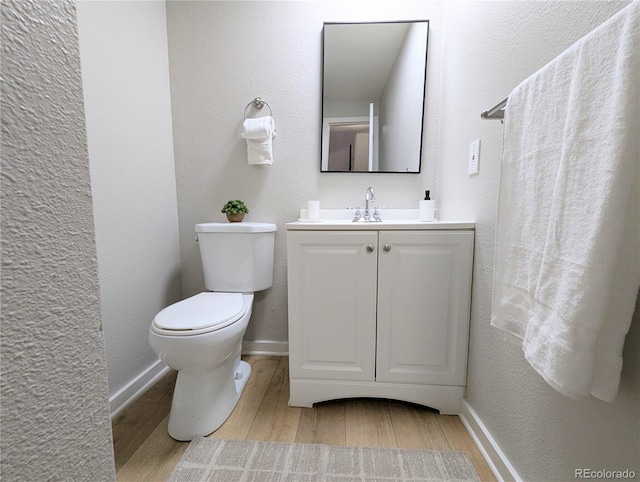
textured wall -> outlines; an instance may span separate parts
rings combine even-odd
[[[226,199],[245,199],[251,211],[246,220],[277,223],[274,288],[256,295],[253,315],[245,339],[285,341],[287,337],[286,233],[284,223],[296,220],[307,199],[320,199],[322,208],[340,208],[363,204],[366,187],[374,186],[379,204],[390,208],[417,207],[425,189],[432,189],[436,197],[435,172],[439,131],[439,75],[442,31],[439,27],[442,6],[440,2],[376,2],[373,9],[362,10],[361,4],[342,2],[167,2],[171,89],[184,293],[186,297],[204,289],[198,248],[194,240],[194,225],[199,222],[225,220],[220,210]],[[427,110],[424,138],[422,171],[421,175],[320,173],[321,93],[321,34],[324,21],[386,20],[429,19],[433,21],[429,39]],[[264,98],[273,110],[277,131],[273,146],[274,166],[248,166],[246,159],[246,145],[240,136],[245,106],[257,96]]]
[[[78,481],[115,480],[102,334],[100,330],[100,308],[90,184],[81,83],[75,7],[72,1],[41,2],[20,0],[2,2],[2,181],[2,275],[2,363],[1,466],[3,479],[9,481],[56,480]]]
[[[473,218],[477,222],[467,399],[525,480],[574,480],[574,468],[638,469],[640,446],[640,322],[635,319],[625,345],[624,368],[620,393],[616,402],[608,404],[593,398],[583,402],[576,402],[560,395],[543,381],[525,361],[520,347],[504,340],[501,332],[490,326],[495,221],[502,134],[501,122],[481,120],[479,114],[507,96],[513,88],[564,50],[624,6],[626,2],[454,2],[445,4],[444,19],[445,41],[443,75],[442,144],[439,168],[440,210],[449,218]],[[479,175],[468,177],[466,160],[470,141],[482,138]]]
[[[176,190],[173,152],[165,3],[161,1],[145,2],[108,2],[80,1],[77,6],[91,176],[103,323],[110,395],[114,395],[159,359],[148,344],[148,330],[154,316],[164,307],[182,298]]]

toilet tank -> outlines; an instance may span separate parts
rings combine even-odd
[[[200,251],[206,289],[211,291],[248,293],[263,290],[272,286],[273,280],[274,245],[276,225],[271,223],[239,222],[235,223],[207,223],[197,224],[195,229]]]

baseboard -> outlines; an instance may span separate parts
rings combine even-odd
[[[243,342],[242,353],[246,355],[263,355],[284,356],[288,356],[288,342],[261,340],[250,341],[244,340]]]
[[[163,376],[170,371],[170,368],[159,359],[120,390],[109,398],[111,417],[112,421],[117,416],[143,394]]]
[[[462,411],[459,415],[464,425],[478,447],[490,468],[499,481],[509,481],[522,482],[521,478],[482,421],[465,399],[463,403]]]

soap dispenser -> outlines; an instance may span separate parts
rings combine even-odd
[[[430,191],[426,189],[425,194],[425,198],[419,202],[419,220],[422,222],[430,222],[434,221],[435,204],[434,200],[430,200]]]

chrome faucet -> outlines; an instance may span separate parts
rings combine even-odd
[[[369,202],[375,202],[376,200],[374,191],[372,187],[368,187],[365,194],[365,209],[363,217],[365,221],[370,221],[371,218],[369,206]]]
[[[355,214],[352,222],[382,222],[379,211],[377,207],[373,210],[373,214],[372,214],[368,204],[371,202],[375,202],[376,200],[374,191],[372,187],[368,187],[365,194],[365,208],[364,213],[361,213],[359,206],[355,208]]]

